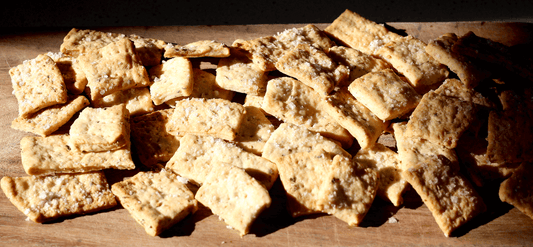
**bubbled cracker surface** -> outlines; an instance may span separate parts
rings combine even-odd
[[[121,204],[141,226],[142,225],[147,233],[152,236],[156,236],[176,223],[180,221],[188,215],[195,212],[198,207],[194,194],[189,190],[186,184],[187,180],[169,171],[164,169],[157,173],[153,172],[141,172],[132,177],[120,182],[113,184],[112,191],[118,198]]]
[[[198,41],[184,45],[173,45],[167,44],[165,47],[164,57],[167,58],[183,57],[187,58],[204,57],[226,57],[230,56],[230,50],[225,44],[211,40],[202,40]]]
[[[151,98],[155,105],[160,105],[167,101],[175,98],[188,96],[192,94],[194,83],[194,77],[192,65],[189,59],[182,57],[176,57],[165,61],[160,65],[152,67],[149,71],[149,73],[153,82],[150,86],[150,90]]]
[[[1,181],[2,189],[10,201],[31,220],[39,223],[66,216],[76,214],[83,214],[102,210],[116,206],[115,196],[111,193],[105,177],[103,173],[97,172],[93,173],[70,175],[44,176],[10,177],[4,176]]]
[[[134,88],[123,90],[113,93],[101,98],[91,101],[91,106],[97,108],[110,107],[115,105],[124,104],[126,105],[126,109],[129,111],[131,116],[141,115],[146,114],[154,110],[154,105],[152,99],[150,95],[150,91],[148,87],[140,87],[138,88]]]

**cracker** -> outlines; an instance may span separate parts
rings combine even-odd
[[[130,144],[130,127],[129,123],[130,115],[124,104],[105,108],[85,108],[71,126],[69,131],[70,137],[70,147],[76,150],[87,152],[99,152],[119,149]]]
[[[345,66],[349,69],[350,73],[348,79],[343,81],[338,85],[339,87],[346,86],[351,82],[356,79],[370,72],[375,72],[393,67],[389,63],[382,59],[367,54],[355,49],[347,47],[341,46],[335,46],[330,48],[327,54],[336,62]]]
[[[145,38],[134,34],[128,35],[117,33],[113,33],[84,29],[80,29],[72,28],[64,38],[60,48],[62,53],[75,57],[93,50],[99,49],[109,44],[124,38],[127,38],[133,41],[137,52],[138,52],[139,58],[144,66],[154,66],[160,64],[162,55],[163,48],[166,46],[166,42],[157,39]]]
[[[345,89],[341,89],[326,97],[324,108],[325,110],[331,118],[343,127],[350,132],[350,133],[357,141],[362,149],[368,148],[374,145],[383,131],[385,130],[388,125],[388,121],[382,121],[366,107],[357,100]]]
[[[476,106],[471,102],[463,101],[454,97],[449,97],[432,92],[429,92],[423,97],[418,106],[412,114],[407,126],[406,134],[409,136],[414,136],[425,139],[448,148],[455,148],[460,137],[467,129],[471,124],[476,116]]]
[[[173,112],[173,109],[166,109],[152,112],[144,115],[133,117],[131,119],[131,140],[134,148],[142,164],[149,167],[157,167],[159,163],[165,163],[172,157],[180,145],[179,141],[180,137],[169,133],[166,129],[169,119]]]
[[[165,47],[164,57],[167,58],[184,57],[188,58],[205,57],[216,57],[221,58],[230,56],[230,50],[225,44],[211,40],[202,40],[198,41],[184,45],[175,45],[167,44]]]
[[[355,80],[349,85],[348,89],[353,96],[379,118],[383,120],[390,120],[401,116],[413,110],[418,104],[420,97],[416,91],[406,82],[401,79],[394,71],[390,69],[369,73]]]
[[[309,44],[302,43],[297,45],[292,49],[286,52],[283,56],[279,58],[275,65],[278,70],[285,74],[295,78],[312,88],[320,94],[323,95],[328,95],[335,87],[349,76],[349,71],[347,67],[343,65],[339,65],[330,58],[328,57],[326,53],[316,48]]]
[[[262,157],[246,151],[234,144],[221,139],[208,136],[203,137],[187,134],[180,139],[180,146],[172,157],[167,163],[166,167],[172,170],[178,174],[189,179],[194,183],[200,185],[204,184],[207,176],[216,164],[223,163],[229,164],[243,169],[267,188],[270,189],[277,178],[278,172],[275,164],[268,160]]]
[[[421,94],[436,88],[448,77],[449,73],[448,69],[428,54],[425,50],[426,44],[422,41],[411,36],[406,36],[386,44],[377,51],[376,54],[390,63],[397,71],[405,76],[413,87]]]
[[[165,230],[180,221],[188,215],[194,213],[198,209],[198,205],[193,193],[188,188],[186,184],[187,180],[182,178],[171,172],[164,169],[157,173],[153,172],[139,172],[134,176],[112,185],[111,190],[117,197],[121,204],[140,225],[144,227],[146,233],[152,236],[158,236]]]
[[[513,172],[512,176],[507,179],[500,184],[499,193],[499,197],[501,201],[506,202],[512,205],[528,216],[533,219],[533,194],[531,193],[533,186],[532,182],[531,177],[533,177],[533,171],[531,163],[523,163]]]
[[[368,54],[373,54],[381,47],[387,43],[399,39],[401,36],[388,30],[384,26],[369,20],[363,17],[358,14],[346,9],[343,13],[332,22],[324,31],[335,39],[345,44],[349,47],[353,48]]]
[[[114,207],[116,203],[115,197],[112,193],[103,172],[94,172],[96,173],[78,174],[68,174],[53,176],[40,176],[12,177],[4,176],[1,180],[1,187],[6,196],[17,209],[29,217],[29,219],[35,222],[40,223],[67,216],[91,213]]]
[[[87,84],[87,79],[85,75],[76,58],[66,55],[60,52],[56,53],[48,52],[47,55],[52,58],[61,72],[64,80],[65,85],[69,93],[77,95],[83,93],[84,90]]]
[[[106,152],[82,152],[76,151],[69,147],[70,135],[52,135],[47,137],[27,136],[22,138],[20,144],[22,165],[27,174],[32,175],[45,175],[59,173],[74,173],[96,171],[106,169],[113,169],[130,170],[136,168],[131,157],[130,146],[124,148]]]
[[[402,175],[407,180],[420,196],[432,214],[443,233],[447,238],[456,229],[486,210],[486,206],[481,198],[467,179],[463,177],[456,166],[449,163],[449,160],[441,156],[434,155],[429,157],[418,164],[414,165],[403,171]]]
[[[151,97],[155,105],[160,105],[167,101],[175,98],[188,96],[192,94],[194,83],[194,77],[192,63],[187,58],[181,57],[176,57],[165,61],[160,65],[152,67],[149,72],[153,82],[150,88]]]
[[[275,129],[275,127],[262,112],[262,110],[258,108],[251,106],[245,106],[246,112],[243,121],[236,138],[235,143],[240,147],[249,152],[253,153],[257,155],[261,155],[264,146],[266,142],[270,137],[270,136]]]
[[[66,123],[78,112],[82,110],[85,106],[89,105],[89,100],[81,95],[70,97],[66,103],[49,107],[44,109],[42,109],[28,117],[18,117],[11,122],[11,127],[19,130],[34,133],[44,137],[50,135]]]
[[[371,148],[359,150],[353,158],[356,163],[364,164],[365,166],[370,167],[377,171],[379,174],[379,186],[377,191],[377,195],[384,200],[390,202],[397,207],[403,203],[402,195],[409,187],[408,183],[402,178],[401,174],[402,170],[400,168],[400,160],[397,153],[380,143],[377,143]]]
[[[245,109],[241,104],[222,99],[214,99],[193,98],[177,101],[174,112],[171,117],[168,129],[170,133],[183,132],[198,135],[210,135],[227,140],[231,141],[235,140],[240,127],[244,119]]]
[[[458,39],[457,35],[453,33],[447,33],[435,39],[430,41],[428,45],[424,48],[426,52],[439,62],[445,65],[458,76],[461,82],[468,88],[474,88],[483,80],[489,77],[491,73],[487,70],[482,68],[478,63],[460,53],[455,52],[451,49]]]
[[[248,57],[236,50],[232,50],[232,53],[230,57],[220,59],[216,71],[216,81],[219,86],[225,89],[250,95],[264,95],[267,83],[267,73],[255,65]]]
[[[87,85],[90,89],[91,97],[91,101],[118,91],[124,90],[136,87],[145,87],[150,85],[150,81],[146,70],[140,61],[132,42],[127,39],[121,39],[96,50],[89,50],[85,53],[81,54],[78,59],[83,70],[87,77],[88,82]]]
[[[339,124],[331,120],[329,116],[326,112],[323,105],[323,98],[311,88],[307,86],[299,81],[289,77],[280,77],[269,81],[262,108],[268,113],[283,121],[299,125],[321,134],[327,137],[341,142],[344,147],[350,147],[353,142],[353,138],[348,131]]]
[[[496,108],[496,104],[490,99],[486,97],[479,92],[475,90],[469,88],[460,81],[461,80],[451,78],[445,80],[442,85],[438,86],[440,87],[435,90],[435,93],[451,97],[455,97],[463,101],[468,101],[473,103],[477,106],[487,109]]]
[[[243,169],[227,164],[222,163],[215,166],[206,178],[204,183],[197,192],[195,198],[201,203],[209,208],[213,213],[223,219],[225,223],[240,233],[241,237],[248,233],[252,224],[262,211],[271,206],[271,199],[267,190],[259,183],[247,174]]]
[[[66,103],[67,99],[67,90],[61,72],[54,61],[49,56],[40,54],[35,58],[30,60],[26,60],[21,64],[9,70],[12,83],[13,91],[18,103],[18,110],[19,116],[25,117],[42,109],[53,105]]]
[[[132,88],[116,92],[108,95],[102,98],[99,98],[91,102],[91,106],[96,108],[100,108],[109,107],[121,104],[125,104],[131,116],[141,115],[154,111],[154,105],[151,98],[150,91],[148,87],[139,87],[137,88]]]
[[[531,122],[531,118],[517,111],[511,110],[501,112],[499,111],[491,111],[489,115],[488,126],[488,134],[487,139],[488,143],[487,152],[487,156],[491,162],[500,163],[518,163],[533,160],[533,153],[529,150],[533,150],[533,128]]]
[[[262,107],[264,99],[264,95],[262,96],[251,95],[247,94],[245,97],[243,106],[247,107],[250,106],[260,109],[265,116],[271,116],[271,114],[267,113]]]

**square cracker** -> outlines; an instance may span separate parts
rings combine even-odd
[[[289,77],[280,77],[269,81],[264,99],[262,108],[271,115],[285,122],[300,125],[312,131],[318,132],[326,137],[336,140],[342,143],[343,147],[350,147],[353,142],[353,138],[348,131],[335,121],[331,121],[330,117],[325,110],[323,105],[324,101],[322,97],[310,87],[304,84],[299,81]]]
[[[169,119],[173,112],[173,109],[164,109],[143,115],[137,116],[131,118],[131,140],[134,148],[142,164],[148,167],[157,167],[159,163],[165,163],[172,157],[180,145],[179,136],[173,135],[166,131]]]
[[[160,105],[167,101],[175,98],[188,96],[192,94],[194,83],[194,77],[192,63],[187,58],[181,57],[176,57],[165,61],[160,65],[152,67],[149,72],[153,82],[150,89],[151,98],[155,105]]]
[[[211,40],[202,40],[198,41],[184,45],[175,45],[167,44],[165,47],[164,57],[167,58],[183,57],[187,58],[206,57],[216,57],[221,58],[230,56],[230,50],[225,44]]]
[[[332,22],[324,31],[331,36],[350,47],[368,54],[373,54],[381,47],[388,42],[399,39],[401,36],[388,30],[384,26],[369,20],[352,11],[346,9],[343,13]]]
[[[68,98],[67,91],[61,72],[54,61],[48,56],[42,54],[33,59],[24,61],[23,63],[9,70],[12,83],[13,91],[18,103],[18,110],[19,116],[25,117],[39,110],[53,105],[66,103]]]
[[[83,93],[85,88],[87,84],[87,78],[85,74],[79,64],[78,60],[76,58],[67,55],[60,52],[56,53],[49,52],[45,54],[52,58],[61,72],[64,80],[65,85],[69,93],[77,95]]]
[[[367,108],[351,95],[349,91],[344,88],[326,97],[324,108],[330,117],[351,133],[350,134],[358,141],[359,145],[362,149],[368,148],[374,145],[383,131],[385,130],[388,125],[388,121],[384,121],[380,119]]]
[[[406,136],[422,138],[448,148],[455,148],[460,137],[472,123],[476,116],[476,107],[472,102],[464,101],[454,97],[450,97],[432,92],[428,92],[422,99],[417,107],[413,112],[407,125]]]
[[[40,223],[58,218],[72,215],[92,213],[114,207],[116,203],[115,197],[109,188],[105,175],[101,172],[93,172],[95,173],[77,174],[67,174],[52,176],[42,176],[10,177],[4,176],[1,180],[1,187],[6,196],[11,202],[14,205],[31,220],[35,222]]]
[[[422,94],[430,90],[436,88],[448,77],[449,73],[447,67],[443,65],[436,60],[425,51],[426,44],[422,41],[411,36],[406,36],[386,44],[377,51],[376,54],[390,63],[399,73],[403,74],[417,91]]]
[[[401,116],[411,111],[418,105],[420,98],[419,94],[408,83],[404,81],[391,69],[386,69],[376,72],[371,72],[353,81],[348,87],[348,89],[353,96],[379,118],[383,120],[390,120]]]
[[[87,77],[88,82],[87,86],[90,88],[91,100],[97,99],[118,91],[124,90],[136,87],[145,87],[151,84],[146,70],[140,61],[132,41],[128,39],[121,39],[98,49],[88,50],[87,52],[80,55],[78,59],[83,70]]]
[[[352,48],[341,46],[332,46],[327,53],[332,59],[334,61],[345,66],[350,70],[349,75],[347,80],[344,80],[336,86],[346,86],[354,80],[370,72],[375,72],[386,69],[392,68],[390,64],[384,60]]]
[[[189,179],[194,183],[200,185],[204,184],[207,176],[216,164],[221,163],[229,164],[243,169],[254,178],[262,184],[265,188],[270,189],[277,178],[278,172],[275,164],[268,160],[262,157],[246,151],[234,144],[221,139],[208,136],[203,137],[187,134],[180,139],[180,146],[172,157],[167,163],[166,167],[172,170],[178,174]]]
[[[69,131],[70,137],[70,148],[84,152],[99,152],[119,149],[130,144],[130,128],[129,121],[130,117],[129,112],[126,108],[125,104],[105,108],[85,108],[71,126]]]
[[[239,131],[236,138],[235,143],[240,147],[249,152],[253,153],[257,155],[261,155],[264,146],[266,142],[270,137],[270,136],[275,129],[275,127],[270,121],[263,113],[261,109],[253,106],[245,106],[246,111],[243,122]]]
[[[150,91],[148,87],[139,87],[137,88],[132,88],[116,92],[108,95],[102,98],[99,98],[91,102],[91,106],[96,108],[100,108],[109,107],[121,104],[125,104],[127,109],[131,116],[140,115],[148,113],[154,111],[154,105],[152,99],[150,95]]]
[[[241,237],[247,234],[251,226],[260,214],[260,213],[271,205],[271,199],[269,193],[263,186],[250,176],[242,169],[228,164],[227,164],[221,163],[214,166],[206,178],[204,183],[197,192],[195,198],[201,203],[209,208],[212,212],[222,218],[226,224],[240,232]]]
[[[197,135],[210,135],[227,140],[232,141],[236,139],[240,127],[244,118],[245,108],[241,104],[222,99],[214,99],[193,98],[189,99],[184,99],[176,102],[174,111],[171,117],[168,132],[173,133],[180,132],[189,133]]]
[[[309,44],[302,43],[290,50],[285,52],[283,56],[279,58],[275,65],[278,70],[285,74],[295,78],[312,88],[321,95],[327,95],[339,84],[349,76],[349,71],[346,66],[338,64],[330,58],[328,57],[326,53],[316,48]]]
[[[11,126],[12,128],[28,132],[31,132],[43,136],[48,136],[65,124],[74,116],[74,114],[82,110],[86,106],[90,104],[87,98],[81,95],[70,97],[68,101],[64,104],[56,105],[43,109],[42,109],[28,117],[18,117],[12,121]]]
[[[198,205],[193,193],[189,189],[186,184],[187,180],[178,176],[170,171],[164,169],[159,172],[139,172],[134,176],[112,185],[111,190],[117,197],[121,204],[139,224],[143,226],[147,234],[153,236],[157,236],[170,227],[180,221],[188,215],[196,212]]]
[[[219,86],[225,89],[250,95],[264,95],[267,83],[267,73],[254,64],[249,58],[237,50],[233,48],[230,57],[220,59],[216,69],[216,81]]]
[[[500,184],[499,193],[499,197],[501,201],[506,202],[514,206],[522,212],[528,216],[533,219],[533,195],[531,192],[533,188],[533,184],[531,178],[533,177],[533,173],[532,164],[525,162],[520,165],[513,173],[511,176]]]
[[[402,194],[409,188],[409,184],[404,179],[401,174],[400,160],[397,153],[380,143],[376,143],[373,147],[359,150],[353,158],[356,163],[364,164],[365,166],[375,169],[379,174],[379,184],[377,192],[378,196],[386,201],[390,201],[396,207],[400,206],[403,202]]]
[[[23,167],[27,174],[32,175],[44,175],[60,173],[74,173],[87,172],[108,169],[117,169],[130,170],[136,168],[131,157],[130,146],[124,148],[106,152],[82,152],[76,151],[69,147],[70,135],[52,135],[47,137],[27,136],[22,138],[20,143],[21,151],[21,159]]]

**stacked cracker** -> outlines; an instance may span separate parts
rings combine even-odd
[[[135,36],[74,29],[65,37],[59,54],[42,55],[12,71],[13,86],[19,103],[19,117],[13,123],[14,128],[39,134],[44,137],[26,137],[21,141],[23,165],[31,180],[57,181],[60,172],[77,174],[106,169],[131,169],[135,167],[130,155],[131,145],[146,171],[111,186],[111,191],[149,235],[155,236],[198,209],[199,201],[243,236],[248,233],[252,224],[272,202],[268,191],[279,177],[287,196],[287,209],[293,217],[317,213],[328,213],[353,226],[360,225],[376,196],[401,207],[403,194],[411,185],[422,198],[446,236],[485,210],[486,206],[476,190],[488,183],[494,183],[511,176],[500,188],[500,197],[531,215],[531,203],[524,202],[528,189],[519,191],[514,188],[531,188],[521,174],[528,174],[531,158],[531,92],[502,91],[513,86],[498,74],[498,80],[487,71],[502,67],[527,79],[531,79],[527,65],[516,62],[509,49],[471,34],[460,38],[453,34],[447,34],[427,44],[411,36],[402,36],[347,9],[323,31],[312,25],[286,30],[275,35],[249,40],[237,40],[230,46],[214,41],[202,41],[181,45]],[[12,178],[3,178],[2,187],[12,202],[27,215],[35,215],[36,206],[19,206],[21,200],[6,188],[18,188]],[[193,66],[192,59],[200,60],[205,57],[219,59],[215,74]],[[393,132],[398,147],[383,146],[377,139],[386,132]],[[69,127],[69,134],[51,134],[81,110]],[[70,113],[50,124],[50,120],[65,109]],[[525,137],[517,137],[512,128],[526,129]],[[498,101],[486,96],[489,91],[502,99]],[[40,193],[34,186],[27,194]],[[190,186],[199,187],[196,193],[191,192]],[[46,84],[34,83],[46,79]],[[106,178],[98,172],[100,181]]]

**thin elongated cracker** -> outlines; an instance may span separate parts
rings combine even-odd
[[[533,175],[533,171],[531,163],[524,162],[513,172],[512,176],[511,176],[500,184],[499,193],[499,197],[501,201],[506,202],[512,205],[518,209],[529,217],[533,219],[533,194],[531,193],[533,186],[531,178]]]
[[[112,185],[111,190],[117,197],[121,204],[139,224],[143,226],[147,234],[154,236],[158,236],[165,230],[180,221],[188,215],[194,213],[198,208],[197,202],[193,194],[186,185],[187,180],[182,178],[171,172],[164,169],[157,173],[153,172],[141,172],[130,178]]]
[[[390,64],[384,60],[374,56],[369,55],[358,50],[352,48],[341,46],[335,46],[330,48],[327,54],[335,61],[347,67],[350,71],[348,79],[341,81],[342,82],[336,86],[340,86],[338,87],[346,86],[354,80],[370,72],[375,72],[386,69],[393,68]]]
[[[353,96],[379,118],[383,120],[390,120],[401,116],[411,111],[418,105],[420,98],[419,94],[406,82],[401,79],[394,71],[390,69],[369,73],[355,80],[349,85],[348,89]]]
[[[151,84],[146,70],[140,61],[132,41],[128,39],[122,39],[95,50],[90,50],[77,57],[83,70],[87,77],[88,82],[87,86],[90,88],[91,100],[97,99],[118,91],[124,90],[137,87],[145,87]]]
[[[21,64],[9,70],[12,83],[13,91],[18,103],[18,110],[19,116],[26,117],[29,115],[49,106],[66,103],[68,99],[67,90],[61,72],[54,61],[48,56],[42,54],[31,60],[26,60]]]
[[[262,108],[268,113],[283,121],[303,126],[308,129],[319,133],[327,137],[341,142],[344,147],[350,147],[353,142],[353,138],[348,131],[339,124],[331,120],[324,108],[323,98],[319,94],[309,87],[302,83],[290,77],[281,77],[269,81],[263,103]]]
[[[150,91],[151,97],[155,105],[160,105],[167,101],[175,98],[188,96],[192,94],[194,83],[194,78],[192,64],[187,58],[181,57],[176,57],[165,61],[160,65],[152,67],[149,71],[149,73],[153,81],[152,85],[150,87]]]
[[[234,144],[221,139],[208,136],[203,137],[187,134],[180,139],[180,146],[172,157],[167,163],[166,167],[172,170],[178,174],[189,179],[194,183],[200,185],[204,184],[206,177],[213,168],[214,164],[223,163],[229,164],[243,169],[267,188],[270,189],[277,178],[278,172],[275,164],[268,160],[262,157],[246,151]]]
[[[235,143],[240,147],[249,152],[253,153],[257,155],[261,155],[264,146],[266,142],[270,137],[270,136],[275,129],[275,127],[265,115],[263,114],[261,109],[251,106],[245,106],[246,111],[243,122],[237,136]]]
[[[113,93],[101,98],[91,101],[91,106],[96,108],[100,108],[109,107],[121,104],[125,104],[131,116],[140,115],[148,113],[154,111],[154,105],[151,98],[150,91],[148,87],[140,87],[136,88],[132,88],[120,91]]]
[[[87,172],[108,169],[115,169],[130,170],[136,168],[131,157],[130,147],[128,146],[122,149],[106,152],[78,152],[69,147],[69,135],[52,135],[47,137],[27,136],[22,138],[20,144],[22,165],[27,174],[32,175],[44,175],[62,173],[74,173]]]
[[[225,223],[240,233],[241,237],[248,234],[251,226],[260,213],[270,206],[272,201],[267,190],[259,183],[247,174],[243,169],[227,164],[222,163],[214,166],[212,170],[206,178],[205,182],[198,190],[195,197],[199,202],[211,209],[212,212],[224,220]]]
[[[401,36],[388,30],[384,26],[369,20],[354,12],[347,9],[324,30],[330,36],[350,47],[368,54],[373,54],[382,46],[389,42],[399,39]]]
[[[222,58],[217,65],[216,74],[216,81],[219,86],[225,89],[250,95],[264,95],[267,83],[267,74],[251,61],[248,57],[236,50],[232,50],[231,56],[227,58]]]
[[[72,215],[86,214],[103,210],[114,207],[116,204],[115,196],[112,194],[104,174],[100,172],[95,173],[77,174],[66,174],[54,176],[40,176],[12,177],[4,176],[1,180],[1,187],[6,196],[11,202],[14,205],[31,220],[38,223]]]
[[[64,80],[65,85],[69,93],[77,95],[83,93],[85,88],[87,84],[87,79],[82,69],[79,64],[77,59],[71,56],[66,55],[60,52],[56,53],[49,52],[45,54],[52,58],[61,72]]]
[[[339,84],[349,76],[349,71],[347,67],[343,65],[339,65],[330,58],[328,57],[326,53],[316,48],[309,44],[302,43],[297,45],[292,49],[286,52],[283,56],[279,58],[275,65],[277,69],[285,74],[293,77],[297,79],[312,88],[321,95],[327,95]]]
[[[167,44],[165,47],[164,57],[166,58],[185,57],[189,58],[202,57],[226,57],[230,56],[230,50],[225,44],[211,40],[202,40],[198,41],[184,45],[175,45]]]
[[[86,106],[90,104],[87,98],[81,95],[77,95],[69,98],[69,99],[66,103],[49,107],[41,110],[33,114],[29,117],[18,117],[12,121],[11,126],[12,128],[37,134],[44,137],[53,133],[66,123],[78,112],[82,110]]]

